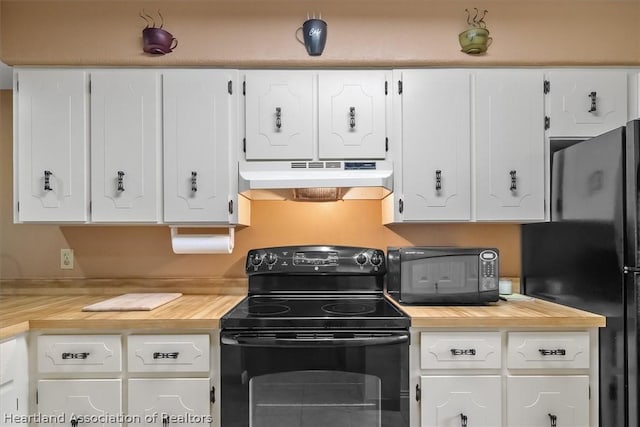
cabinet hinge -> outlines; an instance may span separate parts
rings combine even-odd
[[[419,384],[416,384],[416,393],[415,398],[418,403],[421,399],[421,389]]]
[[[228,208],[229,214],[233,214],[233,200],[230,200],[228,206]]]
[[[20,80],[16,79],[16,92],[19,92],[19,81]]]
[[[399,213],[401,213],[402,215],[404,208],[404,204],[402,199],[399,199]]]
[[[388,152],[389,148],[389,140],[387,136],[385,139],[385,151]]]
[[[210,401],[212,404],[215,403],[215,388],[216,387],[212,386],[210,392]]]
[[[550,81],[548,80],[544,80],[543,86],[543,90],[544,94],[548,94],[550,91]]]
[[[90,95],[92,92],[92,82],[90,78],[88,84],[88,89]]]
[[[16,398],[16,411],[19,411],[19,400],[20,399]]]
[[[547,130],[550,128],[550,118],[549,116],[545,116],[544,123],[544,129]]]
[[[230,79],[228,82],[228,92],[231,96],[233,92],[232,86],[232,82]]]
[[[92,203],[90,200],[89,205],[89,213],[92,213]]]
[[[246,138],[243,138],[243,152],[247,153],[246,152]]]
[[[388,81],[385,81],[385,95],[388,95]]]
[[[398,94],[402,94],[403,92],[403,83],[400,79],[398,82]]]
[[[35,398],[36,400],[36,404],[39,404],[39,397],[38,390],[36,390]]]
[[[20,202],[17,202],[17,212],[21,211],[20,210]]]
[[[243,95],[246,95],[246,81],[243,81],[242,88],[243,88],[242,91]]]

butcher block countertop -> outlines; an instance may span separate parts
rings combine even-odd
[[[186,294],[151,311],[82,312],[84,306],[105,300],[109,296],[101,295],[20,295],[0,296],[0,340],[33,329],[163,329],[219,329],[220,318],[242,299],[244,295]],[[549,328],[581,328],[605,326],[605,317],[541,300],[527,301],[501,301],[495,305],[483,306],[398,306],[412,318],[412,327],[463,328],[508,327]]]

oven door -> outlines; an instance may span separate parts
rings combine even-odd
[[[405,427],[409,425],[408,357],[409,335],[407,331],[302,331],[298,332],[266,331],[223,331],[221,335],[221,426],[228,427]]]

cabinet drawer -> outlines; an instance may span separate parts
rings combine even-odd
[[[585,369],[589,368],[589,336],[587,332],[510,332],[508,336],[508,346],[507,367],[513,369],[542,368],[576,368]]]
[[[421,333],[421,369],[476,369],[480,368],[497,369],[501,367],[501,337],[499,332],[471,332],[463,333],[436,332],[432,333]]]
[[[128,337],[128,366],[130,372],[155,372],[159,371],[182,372],[209,372],[210,368],[209,357],[209,335],[202,334],[186,335],[133,335]]]
[[[0,343],[0,386],[1,386],[15,379],[15,359],[17,343],[16,339],[13,339]]]
[[[119,335],[44,335],[37,338],[37,356],[39,372],[119,372],[121,368],[121,339]]]

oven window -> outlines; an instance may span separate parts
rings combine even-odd
[[[381,425],[381,378],[370,375],[339,371],[317,370],[308,370],[262,375],[251,379],[249,386],[250,412],[250,427],[313,427],[317,426],[348,427],[369,427]]]

